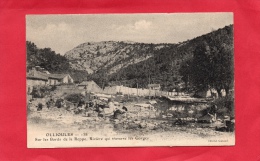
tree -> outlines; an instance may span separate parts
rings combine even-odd
[[[209,46],[207,42],[204,41],[197,46],[194,51],[194,56],[192,62],[188,62],[182,66],[180,71],[183,76],[182,79],[187,82],[192,80],[192,84],[196,87],[197,90],[207,90],[214,87],[217,91],[219,96],[221,96],[221,91],[223,88],[228,96],[230,88],[232,88],[233,84],[234,67],[233,62],[233,48],[232,44],[226,44],[220,36],[215,42],[213,46]],[[185,75],[191,76],[190,80],[186,80],[189,78]]]
[[[69,62],[65,57],[55,53],[55,51],[52,51],[51,48],[46,48],[40,49],[33,43],[29,41],[26,42],[27,58],[27,68],[29,69],[35,66],[39,66],[51,72],[58,73],[67,73],[69,69]]]
[[[192,80],[191,78],[191,80],[193,84],[196,88],[198,90],[207,90],[209,87],[211,83],[212,79],[212,72],[210,56],[210,49],[208,44],[205,41],[201,43],[195,48],[194,53],[193,61],[192,61],[190,70]]]
[[[192,65],[192,59],[190,59],[186,61],[181,64],[181,68],[180,66],[179,72],[182,77],[183,78],[181,78],[183,82],[184,80],[185,86],[185,88],[188,92],[189,90],[190,85],[191,87],[191,80],[189,80],[193,77],[191,77],[192,73],[192,69],[191,71]]]
[[[219,48],[219,50],[215,50],[216,53],[214,54],[212,66],[213,71],[214,75],[213,76],[214,82],[212,82],[212,87],[214,87],[217,91],[220,96],[221,90],[224,89],[227,95],[229,94],[229,90],[233,87],[234,79],[234,75],[233,52],[233,47],[224,43],[222,43],[222,44]]]

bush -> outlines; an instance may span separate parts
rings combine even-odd
[[[63,99],[59,99],[55,102],[55,106],[59,108],[63,107],[62,106]]]
[[[53,91],[57,89],[57,86],[52,86],[50,90]]]
[[[50,93],[50,89],[48,87],[44,86],[34,86],[32,91],[31,94],[33,98],[42,98],[46,96],[46,95]]]
[[[233,97],[229,96],[225,96],[227,97],[221,97],[215,100],[211,103],[211,106],[215,105],[217,106],[217,110],[216,113],[220,116],[225,116],[225,115],[229,116],[234,117],[234,101]]]
[[[37,111],[41,111],[43,107],[43,104],[42,103],[38,103],[37,110]]]
[[[121,100],[120,102],[132,102],[137,101],[137,98],[133,97],[129,97],[125,95],[124,96]]]
[[[83,98],[83,95],[78,93],[73,93],[75,94],[71,94],[65,97],[65,101],[66,100],[73,103],[78,103],[80,100],[82,96]]]

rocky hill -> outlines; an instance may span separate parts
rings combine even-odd
[[[170,44],[148,44],[131,42],[127,41],[126,42],[106,41],[101,42],[89,42],[81,44],[80,45],[65,53],[65,57],[69,60],[70,66],[71,68],[79,70],[86,70],[90,74],[102,69],[102,70],[106,69],[107,74],[112,74],[123,68],[125,68],[130,65],[138,63],[144,61],[153,56],[155,52],[164,47],[170,46]]]

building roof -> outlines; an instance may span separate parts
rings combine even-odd
[[[70,74],[49,74],[45,73],[35,70],[30,70],[27,74],[27,78],[41,79],[48,80],[48,78],[56,79],[60,80],[58,79],[63,79],[65,77],[69,75]]]
[[[48,78],[58,79],[62,79],[70,74],[46,74],[46,76],[50,77]],[[45,73],[44,72],[44,74],[45,74]]]
[[[86,85],[90,84],[91,81],[84,81],[79,84],[77,85],[80,86],[88,86]]]
[[[86,87],[87,90],[94,92],[100,92],[103,90],[93,81],[83,81],[83,82],[78,85],[78,86],[82,86]]]
[[[32,71],[30,71],[29,74],[28,72],[26,77],[30,79],[34,79],[48,81],[48,77],[44,75],[44,73],[39,72],[35,70]]]

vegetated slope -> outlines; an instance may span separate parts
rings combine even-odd
[[[120,70],[116,73],[109,75],[108,82],[116,84],[121,84],[133,87],[141,87],[146,88],[148,83],[157,83],[161,84],[163,90],[171,91],[172,89],[182,87],[184,88],[184,84],[187,83],[187,77],[188,73],[184,72],[183,68],[188,62],[193,60],[195,48],[204,43],[207,44],[212,56],[213,55],[219,54],[222,46],[225,46],[225,48],[229,48],[232,53],[230,53],[233,60],[233,25],[230,25],[212,32],[178,44],[166,46],[158,50],[151,55],[147,60],[134,64],[132,64]],[[94,78],[99,78],[104,76],[102,73],[97,76],[94,76]],[[194,72],[193,69],[189,69],[189,73]],[[231,67],[233,71],[233,64],[230,64]],[[219,61],[220,65],[221,65],[221,59]]]

